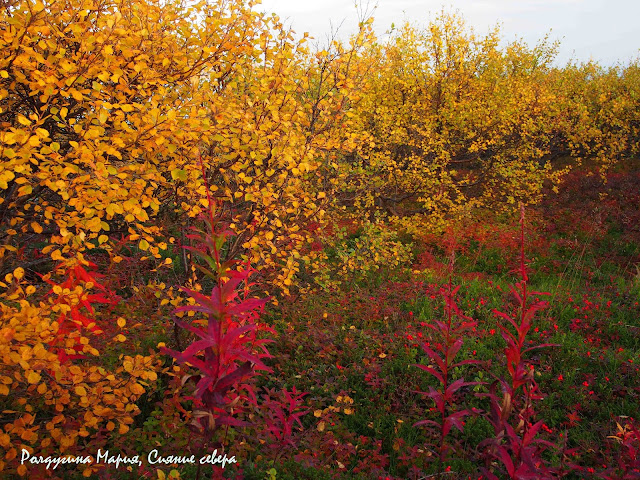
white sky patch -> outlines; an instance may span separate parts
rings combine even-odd
[[[551,40],[561,40],[557,63],[562,65],[572,58],[578,61],[595,60],[606,66],[620,62],[624,64],[640,56],[640,0],[458,0],[454,1],[424,0],[379,0],[377,9],[374,13],[376,33],[380,36],[394,23],[397,28],[407,20],[417,25],[425,24],[443,9],[447,11],[459,11],[470,25],[480,34],[486,33],[496,25],[500,23],[503,40],[508,41],[520,38],[532,46],[549,33]],[[342,23],[340,37],[345,38],[357,28],[357,11],[353,3],[347,0],[263,0],[259,10],[275,13],[300,35],[306,31],[322,43],[331,31],[331,24],[334,28]]]

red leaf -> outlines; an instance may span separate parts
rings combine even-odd
[[[419,364],[416,364],[415,366],[431,374],[438,379],[438,381],[442,384],[444,384],[444,379],[442,375],[432,367]]]
[[[527,445],[531,444],[535,436],[542,426],[544,422],[541,420],[529,428],[523,438],[522,443],[523,446],[527,446]]]
[[[428,346],[424,343],[421,344],[423,350],[431,359],[437,363],[441,370],[442,371],[446,371],[447,369],[444,362],[442,358],[437,354]]]
[[[507,470],[508,475],[513,478],[515,472],[515,468],[512,460],[507,449],[503,446],[498,446],[498,457],[505,466]]]

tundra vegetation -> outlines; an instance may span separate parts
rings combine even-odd
[[[293,34],[275,15],[262,14],[252,0],[5,0],[0,6],[0,470],[2,478],[306,479],[547,478],[631,479],[640,476],[640,142],[640,60],[607,68],[593,62],[556,64],[558,45],[545,38],[535,45],[503,41],[499,29],[480,36],[458,15],[443,11],[424,26],[406,25],[376,39],[371,18],[363,18],[350,40],[329,39],[324,45]]]

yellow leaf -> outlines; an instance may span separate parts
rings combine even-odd
[[[133,383],[131,387],[131,390],[134,394],[141,395],[145,393],[144,387],[137,383]]]
[[[174,169],[171,171],[171,175],[174,180],[179,180],[186,181],[187,179],[187,175],[185,170],[179,169]]]
[[[149,246],[149,243],[144,239],[142,239],[139,243],[139,249],[143,250],[144,251],[148,250]]]
[[[24,268],[20,267],[19,267],[14,270],[13,275],[15,278],[19,280],[23,278],[25,273],[25,272]]]
[[[38,383],[41,379],[41,375],[38,373],[34,371],[32,371],[28,374],[27,379],[28,383],[33,384],[34,384]]]
[[[22,185],[18,190],[18,196],[23,196],[31,194],[33,190],[31,185]]]
[[[31,225],[32,228],[35,233],[40,234],[43,232],[43,228],[36,222],[32,222]]]

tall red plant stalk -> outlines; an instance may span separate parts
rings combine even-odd
[[[442,468],[449,452],[452,448],[447,441],[447,437],[453,427],[463,432],[463,418],[473,413],[470,409],[456,410],[455,406],[456,394],[462,387],[475,384],[475,382],[466,382],[463,377],[455,380],[451,379],[451,370],[462,365],[477,364],[477,360],[464,360],[456,362],[456,357],[464,342],[463,333],[471,330],[478,324],[472,318],[465,315],[460,311],[455,299],[459,286],[453,286],[452,277],[454,258],[454,252],[452,251],[450,264],[449,281],[446,288],[442,289],[441,293],[445,301],[445,310],[446,322],[435,320],[427,326],[435,332],[440,341],[435,343],[433,350],[426,343],[422,343],[422,349],[433,362],[434,366],[420,365],[414,365],[433,376],[440,384],[440,388],[429,387],[429,392],[418,392],[424,394],[434,401],[439,415],[439,420],[425,419],[414,424],[414,426],[432,426],[438,431],[438,450],[439,472],[442,472]],[[455,325],[455,319],[460,319],[459,323]]]
[[[481,443],[480,448],[486,448],[490,458],[497,458],[505,467],[508,478],[515,479],[550,478],[549,474],[540,456],[541,449],[551,444],[535,437],[543,424],[542,420],[532,425],[534,414],[533,401],[543,398],[534,377],[534,367],[523,357],[529,352],[536,349],[555,345],[543,344],[526,347],[528,334],[532,327],[535,314],[542,309],[547,307],[548,303],[532,297],[550,294],[546,292],[529,291],[525,254],[525,209],[522,205],[520,220],[520,281],[509,287],[518,304],[518,314],[514,316],[494,308],[494,315],[507,322],[499,325],[501,334],[507,345],[504,349],[509,379],[500,378],[492,385],[489,395],[491,407],[488,418],[494,428],[495,437]],[[493,480],[498,478],[495,474],[483,468],[488,479]],[[497,385],[501,386],[501,394],[497,393]]]
[[[215,282],[209,296],[191,289],[180,288],[192,298],[191,304],[175,309],[176,314],[192,313],[204,315],[204,321],[189,323],[176,317],[175,324],[192,333],[195,339],[182,352],[164,348],[163,352],[173,357],[180,364],[194,368],[195,372],[185,376],[182,382],[195,381],[193,396],[197,409],[193,413],[194,423],[205,436],[205,444],[210,441],[221,426],[240,426],[246,424],[236,416],[246,399],[256,399],[250,379],[262,371],[271,371],[262,361],[269,356],[265,345],[272,340],[262,338],[261,332],[272,330],[257,322],[268,299],[249,298],[250,277],[254,271],[247,265],[239,269],[232,269],[234,263],[233,259],[222,262],[220,252],[228,236],[231,232],[227,230],[217,231],[213,206],[204,168],[201,160],[202,172],[206,187],[208,204],[208,218],[203,219],[207,229],[186,236],[195,242],[195,246],[183,246],[205,263],[196,267]]]

